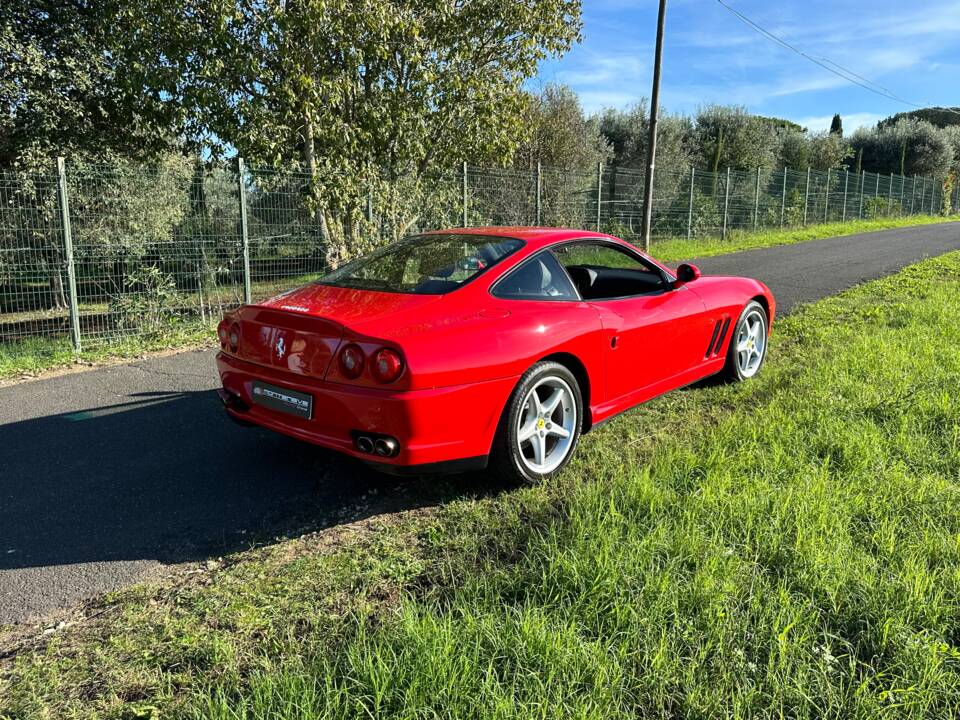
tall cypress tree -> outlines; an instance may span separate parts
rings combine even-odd
[[[843,135],[842,119],[839,113],[833,115],[829,132],[836,135],[842,137]]]

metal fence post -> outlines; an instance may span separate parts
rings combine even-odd
[[[535,207],[535,222],[538,227],[541,223],[542,211],[542,200],[541,196],[542,180],[542,171],[540,161],[538,161],[536,168],[536,184]]]
[[[825,200],[824,219],[824,223],[828,222],[829,202],[830,187],[831,171],[829,167],[827,170],[825,192]]]
[[[899,203],[899,210],[898,215],[902,217],[904,208],[904,195],[905,179],[902,175],[898,175],[901,181],[901,185]]]
[[[892,214],[892,207],[893,187],[893,183],[894,173],[891,171],[890,176],[888,191],[888,215]]]
[[[915,173],[912,180],[911,203],[911,208],[910,213],[911,215],[915,214],[915,204],[916,196],[915,192],[916,188],[916,181],[917,177]]]
[[[758,166],[756,174],[755,194],[754,213],[754,221],[753,225],[755,231],[758,226],[759,204],[760,180],[761,170]]]
[[[925,193],[926,179],[921,177],[921,187],[920,208],[920,212],[922,215],[925,210]]]
[[[245,184],[245,165],[242,157],[237,157],[238,188],[240,215],[240,226],[242,243],[243,263],[244,303],[249,305],[252,301],[249,238]]]
[[[695,168],[691,165],[691,172],[689,194],[687,232],[686,236],[688,240],[691,239],[692,235],[693,210],[694,204],[695,178]]]
[[[601,160],[597,166],[597,185],[596,208],[596,231],[599,232],[601,224],[601,209],[602,187],[602,178],[603,164]]]
[[[722,237],[725,240],[727,236],[728,214],[729,200],[730,186],[731,170],[729,166],[726,171],[725,194],[723,218]]]
[[[808,166],[806,177],[805,196],[805,200],[803,218],[803,225],[806,226],[807,222],[808,210],[809,192],[810,184],[811,168]]]
[[[874,197],[877,198],[879,195],[879,181],[880,177],[879,173],[875,173],[876,180],[875,189],[875,193]]]
[[[865,169],[860,176],[860,212],[859,216],[862,221],[863,218],[863,186],[867,184],[867,172]]]
[[[842,216],[842,222],[845,222],[846,218],[847,208],[848,191],[849,175],[849,170],[845,170],[844,189],[843,201]]]
[[[930,214],[935,216],[936,212],[936,200],[938,187],[937,182],[933,179],[931,179],[931,207]]]
[[[462,227],[468,227],[468,168],[467,163],[465,160],[462,164]]]
[[[785,219],[785,208],[787,189],[788,168],[785,167],[783,171],[782,196],[781,204],[780,227],[783,228]]]
[[[56,163],[58,182],[58,200],[68,280],[69,304],[69,312],[72,344],[75,352],[81,352],[81,341],[75,267],[70,219],[69,200],[65,168],[65,159],[57,156]],[[56,271],[60,273],[60,267]]]

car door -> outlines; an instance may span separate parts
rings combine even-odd
[[[605,400],[609,402],[622,398],[629,405],[633,394],[638,402],[646,395],[669,389],[670,380],[701,364],[712,328],[705,306],[700,297],[685,286],[673,288],[655,266],[622,246],[597,242],[581,242],[559,251],[558,258],[576,280],[586,275],[582,267],[602,275],[604,268],[623,268],[651,274],[650,282],[637,294],[617,296],[598,296],[585,287],[577,287],[599,314],[604,330],[604,350],[606,357]],[[623,288],[613,287],[611,292],[622,292]]]

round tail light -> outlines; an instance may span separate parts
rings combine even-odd
[[[383,348],[376,352],[374,356],[372,369],[375,377],[380,383],[387,383],[395,381],[403,371],[403,362],[399,354],[395,351],[389,348]]]
[[[238,324],[234,323],[229,332],[228,338],[231,350],[236,352],[239,344],[240,336],[240,329]]]
[[[362,349],[357,344],[349,344],[340,351],[338,358],[339,367],[342,374],[349,379],[354,379],[360,376],[363,370],[365,359]]]

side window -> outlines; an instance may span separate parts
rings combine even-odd
[[[667,289],[663,276],[657,268],[625,250],[608,244],[589,242],[560,246],[554,250],[560,262],[568,272],[584,300],[599,300],[661,293]]]
[[[492,292],[495,297],[514,299],[561,300],[575,301],[579,298],[565,271],[555,257],[550,252],[541,252],[523,263],[497,282]]]

